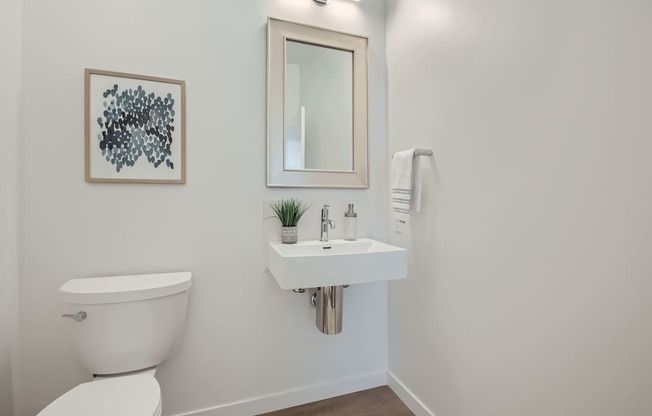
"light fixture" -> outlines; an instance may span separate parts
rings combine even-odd
[[[313,2],[317,4],[319,6],[325,6],[329,4],[331,0],[313,0]],[[360,2],[360,0],[354,0],[352,1],[359,2]]]

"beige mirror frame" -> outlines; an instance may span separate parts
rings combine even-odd
[[[268,91],[267,174],[267,187],[352,188],[368,188],[368,93],[367,52],[368,38],[277,19],[268,18]],[[337,171],[304,169],[300,170],[285,169],[284,135],[285,131],[284,119],[286,43],[289,40],[353,52],[353,171]]]

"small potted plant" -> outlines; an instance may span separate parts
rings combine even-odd
[[[282,225],[281,232],[281,239],[283,244],[292,244],[297,243],[298,237],[298,229],[297,225],[303,214],[308,210],[309,206],[305,206],[302,202],[294,198],[287,200],[283,199],[279,202],[271,204],[269,205],[274,211],[277,217],[280,221]]]

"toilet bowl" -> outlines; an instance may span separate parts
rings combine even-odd
[[[61,396],[40,412],[37,416],[160,416],[162,411],[160,386],[153,375],[148,373],[135,373],[129,375],[95,380],[78,385]]]
[[[162,412],[161,389],[155,377],[155,367],[167,358],[185,324],[188,295],[191,284],[191,274],[187,272],[175,273],[108,277],[70,280],[59,289],[67,306],[64,317],[69,328],[77,355],[82,365],[95,377],[93,381],[80,384],[62,395],[40,412],[37,416],[160,416]]]

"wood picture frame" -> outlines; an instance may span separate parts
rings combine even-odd
[[[185,81],[165,78],[86,68],[85,73],[85,181],[94,183],[186,184],[186,137]]]

